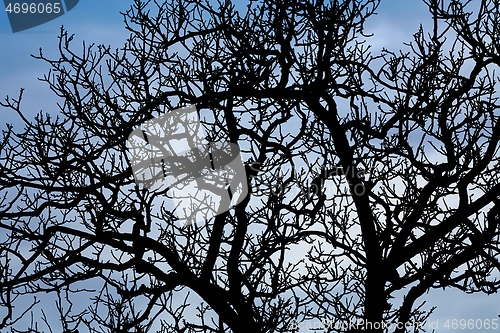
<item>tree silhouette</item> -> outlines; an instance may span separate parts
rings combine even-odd
[[[1,329],[17,326],[46,293],[55,293],[63,331],[146,332],[154,329],[168,332],[297,332],[302,321],[321,318],[325,322],[324,331],[403,332],[422,328],[396,325],[426,321],[433,309],[424,309],[418,299],[431,288],[457,288],[466,292],[495,293],[498,289],[499,211],[499,153],[500,127],[497,94],[500,43],[499,0],[463,1],[426,1],[434,24],[429,33],[421,28],[401,51],[384,50],[372,55],[363,23],[377,10],[378,0],[313,1],[293,0],[250,1],[245,12],[238,12],[230,2],[170,1],[163,3],[138,1],[123,15],[130,37],[120,51],[90,44],[79,53],[69,48],[73,37],[61,29],[58,60],[50,60],[41,53],[34,57],[47,62],[52,70],[42,79],[62,101],[57,115],[40,113],[33,121],[25,118],[21,110],[22,90],[18,98],[6,98],[2,105],[18,113],[24,124],[22,132],[9,125],[0,144],[1,228],[0,291],[2,307]],[[250,194],[236,207],[202,223],[181,227],[164,191],[149,191],[136,186],[127,153],[127,137],[139,124],[186,105],[196,105],[209,140],[240,145]],[[39,332],[44,321],[51,328],[45,313],[28,328],[16,328],[15,332]],[[83,299],[91,302],[85,309],[76,309]]]

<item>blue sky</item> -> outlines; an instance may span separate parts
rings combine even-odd
[[[58,35],[62,24],[71,33],[75,34],[73,45],[79,52],[82,48],[82,42],[110,45],[115,48],[122,46],[129,33],[124,29],[123,18],[119,12],[127,10],[132,2],[128,0],[81,0],[75,8],[64,15],[42,25],[17,33],[12,33],[6,12],[0,13],[0,40],[2,46],[0,52],[0,98],[4,99],[6,94],[17,98],[20,86],[26,88],[24,94],[23,111],[28,115],[36,114],[42,109],[48,112],[55,110],[57,98],[51,93],[46,84],[37,81],[37,78],[47,74],[49,68],[46,63],[32,58],[29,54],[38,54],[40,47],[49,58],[57,56]],[[2,123],[15,121],[16,117],[5,110],[1,110]]]
[[[133,0],[81,0],[75,8],[59,18],[39,26],[17,33],[12,33],[8,20],[6,11],[0,15],[0,39],[2,47],[0,51],[0,98],[4,99],[5,95],[17,96],[20,87],[26,88],[24,95],[24,113],[33,115],[42,109],[48,111],[54,108],[55,97],[50,93],[45,84],[35,80],[47,73],[48,67],[43,61],[38,61],[30,57],[30,54],[37,54],[40,46],[47,56],[57,56],[57,37],[62,24],[71,33],[75,33],[75,40],[72,47],[80,47],[82,40],[98,44],[102,43],[116,47],[121,47],[129,33],[124,29],[123,18],[119,13],[129,8]],[[426,16],[427,10],[420,0],[408,0],[404,1],[388,0],[381,3],[378,15],[368,22],[368,28],[378,35],[373,41],[375,48],[392,45],[396,47],[400,41],[411,39],[411,32],[416,30],[420,21]],[[15,117],[2,109],[2,123],[15,121]],[[237,1],[237,5],[244,7],[247,1]]]
[[[49,58],[56,58],[59,28],[63,25],[71,33],[75,34],[73,50],[81,50],[83,39],[88,44],[93,43],[111,45],[114,49],[122,46],[129,33],[124,29],[123,18],[119,12],[128,9],[133,0],[80,0],[79,4],[70,12],[46,24],[15,34],[11,32],[6,12],[0,13],[0,99],[4,99],[6,95],[17,97],[21,87],[25,88],[24,98],[22,109],[28,119],[32,117],[41,110],[51,113],[57,112],[57,99],[44,83],[37,81],[37,77],[43,76],[49,69],[47,63],[30,58],[30,53],[37,54],[40,47]],[[394,50],[402,46],[402,42],[410,41],[422,21],[429,27],[429,16],[426,6],[419,0],[383,0],[378,10],[379,14],[366,23],[369,30],[377,35],[371,40],[375,50],[384,46]],[[443,325],[447,319],[495,319],[500,312],[498,295],[489,296],[481,295],[467,295],[458,291],[448,290],[444,291],[431,291],[425,298],[427,302],[426,310],[432,305],[439,306],[429,321],[439,321],[439,329],[435,332],[447,332]],[[0,128],[4,128],[6,122],[16,124],[17,118],[10,110],[0,109]],[[242,0],[240,4],[247,3]]]

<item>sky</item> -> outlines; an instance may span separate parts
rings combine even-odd
[[[5,96],[18,97],[20,87],[25,88],[22,110],[28,120],[41,110],[51,113],[56,113],[58,99],[43,82],[39,82],[37,78],[47,74],[49,67],[45,62],[33,59],[29,54],[37,54],[40,47],[49,58],[57,56],[58,34],[62,26],[75,36],[73,43],[73,50],[81,50],[82,42],[109,45],[113,48],[121,48],[129,33],[124,29],[123,18],[119,11],[127,11],[133,0],[80,0],[79,4],[71,11],[52,21],[25,31],[16,33],[11,32],[6,12],[0,13],[0,97],[3,101]],[[402,47],[402,42],[409,42],[421,23],[430,26],[428,10],[421,0],[382,0],[377,15],[367,22],[367,30],[375,34],[371,41],[374,51],[379,50],[383,47],[396,50]],[[436,332],[444,332],[455,331],[444,327],[446,320],[461,319],[497,319],[500,312],[499,295],[487,296],[479,294],[467,295],[457,290],[432,290],[422,299],[427,301],[426,310],[434,305],[439,306],[428,320],[439,324]],[[18,124],[18,117],[9,110],[0,108],[0,128],[5,128],[5,123]],[[477,332],[490,332],[491,330],[473,330]],[[247,2],[239,1],[240,6]],[[300,331],[307,332],[307,328]]]

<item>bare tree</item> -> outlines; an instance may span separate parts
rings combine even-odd
[[[433,310],[423,308],[419,298],[431,288],[457,288],[466,292],[494,293],[498,290],[499,210],[499,145],[500,133],[497,68],[500,64],[499,1],[426,0],[434,24],[427,33],[422,27],[401,51],[384,50],[372,55],[363,23],[377,10],[378,0],[315,1],[277,0],[250,1],[245,12],[239,13],[230,2],[181,1],[155,2],[138,0],[124,15],[130,37],[122,49],[114,51],[105,46],[85,45],[81,54],[69,48],[73,37],[62,29],[59,43],[60,59],[52,60],[38,54],[52,69],[43,79],[63,102],[57,115],[40,113],[33,121],[25,118],[21,110],[22,90],[18,98],[6,98],[2,105],[18,113],[24,124],[22,132],[9,126],[1,141],[1,235],[0,290],[3,317],[0,328],[16,327],[16,320],[30,312],[44,293],[55,293],[63,331],[146,332],[154,328],[166,332],[295,332],[306,319],[321,319],[327,332],[354,331],[387,332],[421,331],[424,327],[398,325],[424,322]],[[146,121],[188,105],[195,105],[210,141],[239,144],[245,166],[249,195],[232,209],[202,223],[180,226],[175,211],[168,204],[168,191],[149,191],[136,186],[125,143],[131,132]],[[15,328],[15,332],[43,330],[38,326],[51,320],[44,315],[27,328]],[[90,300],[90,306],[77,310],[80,300]],[[404,299],[393,297],[404,290]]]

